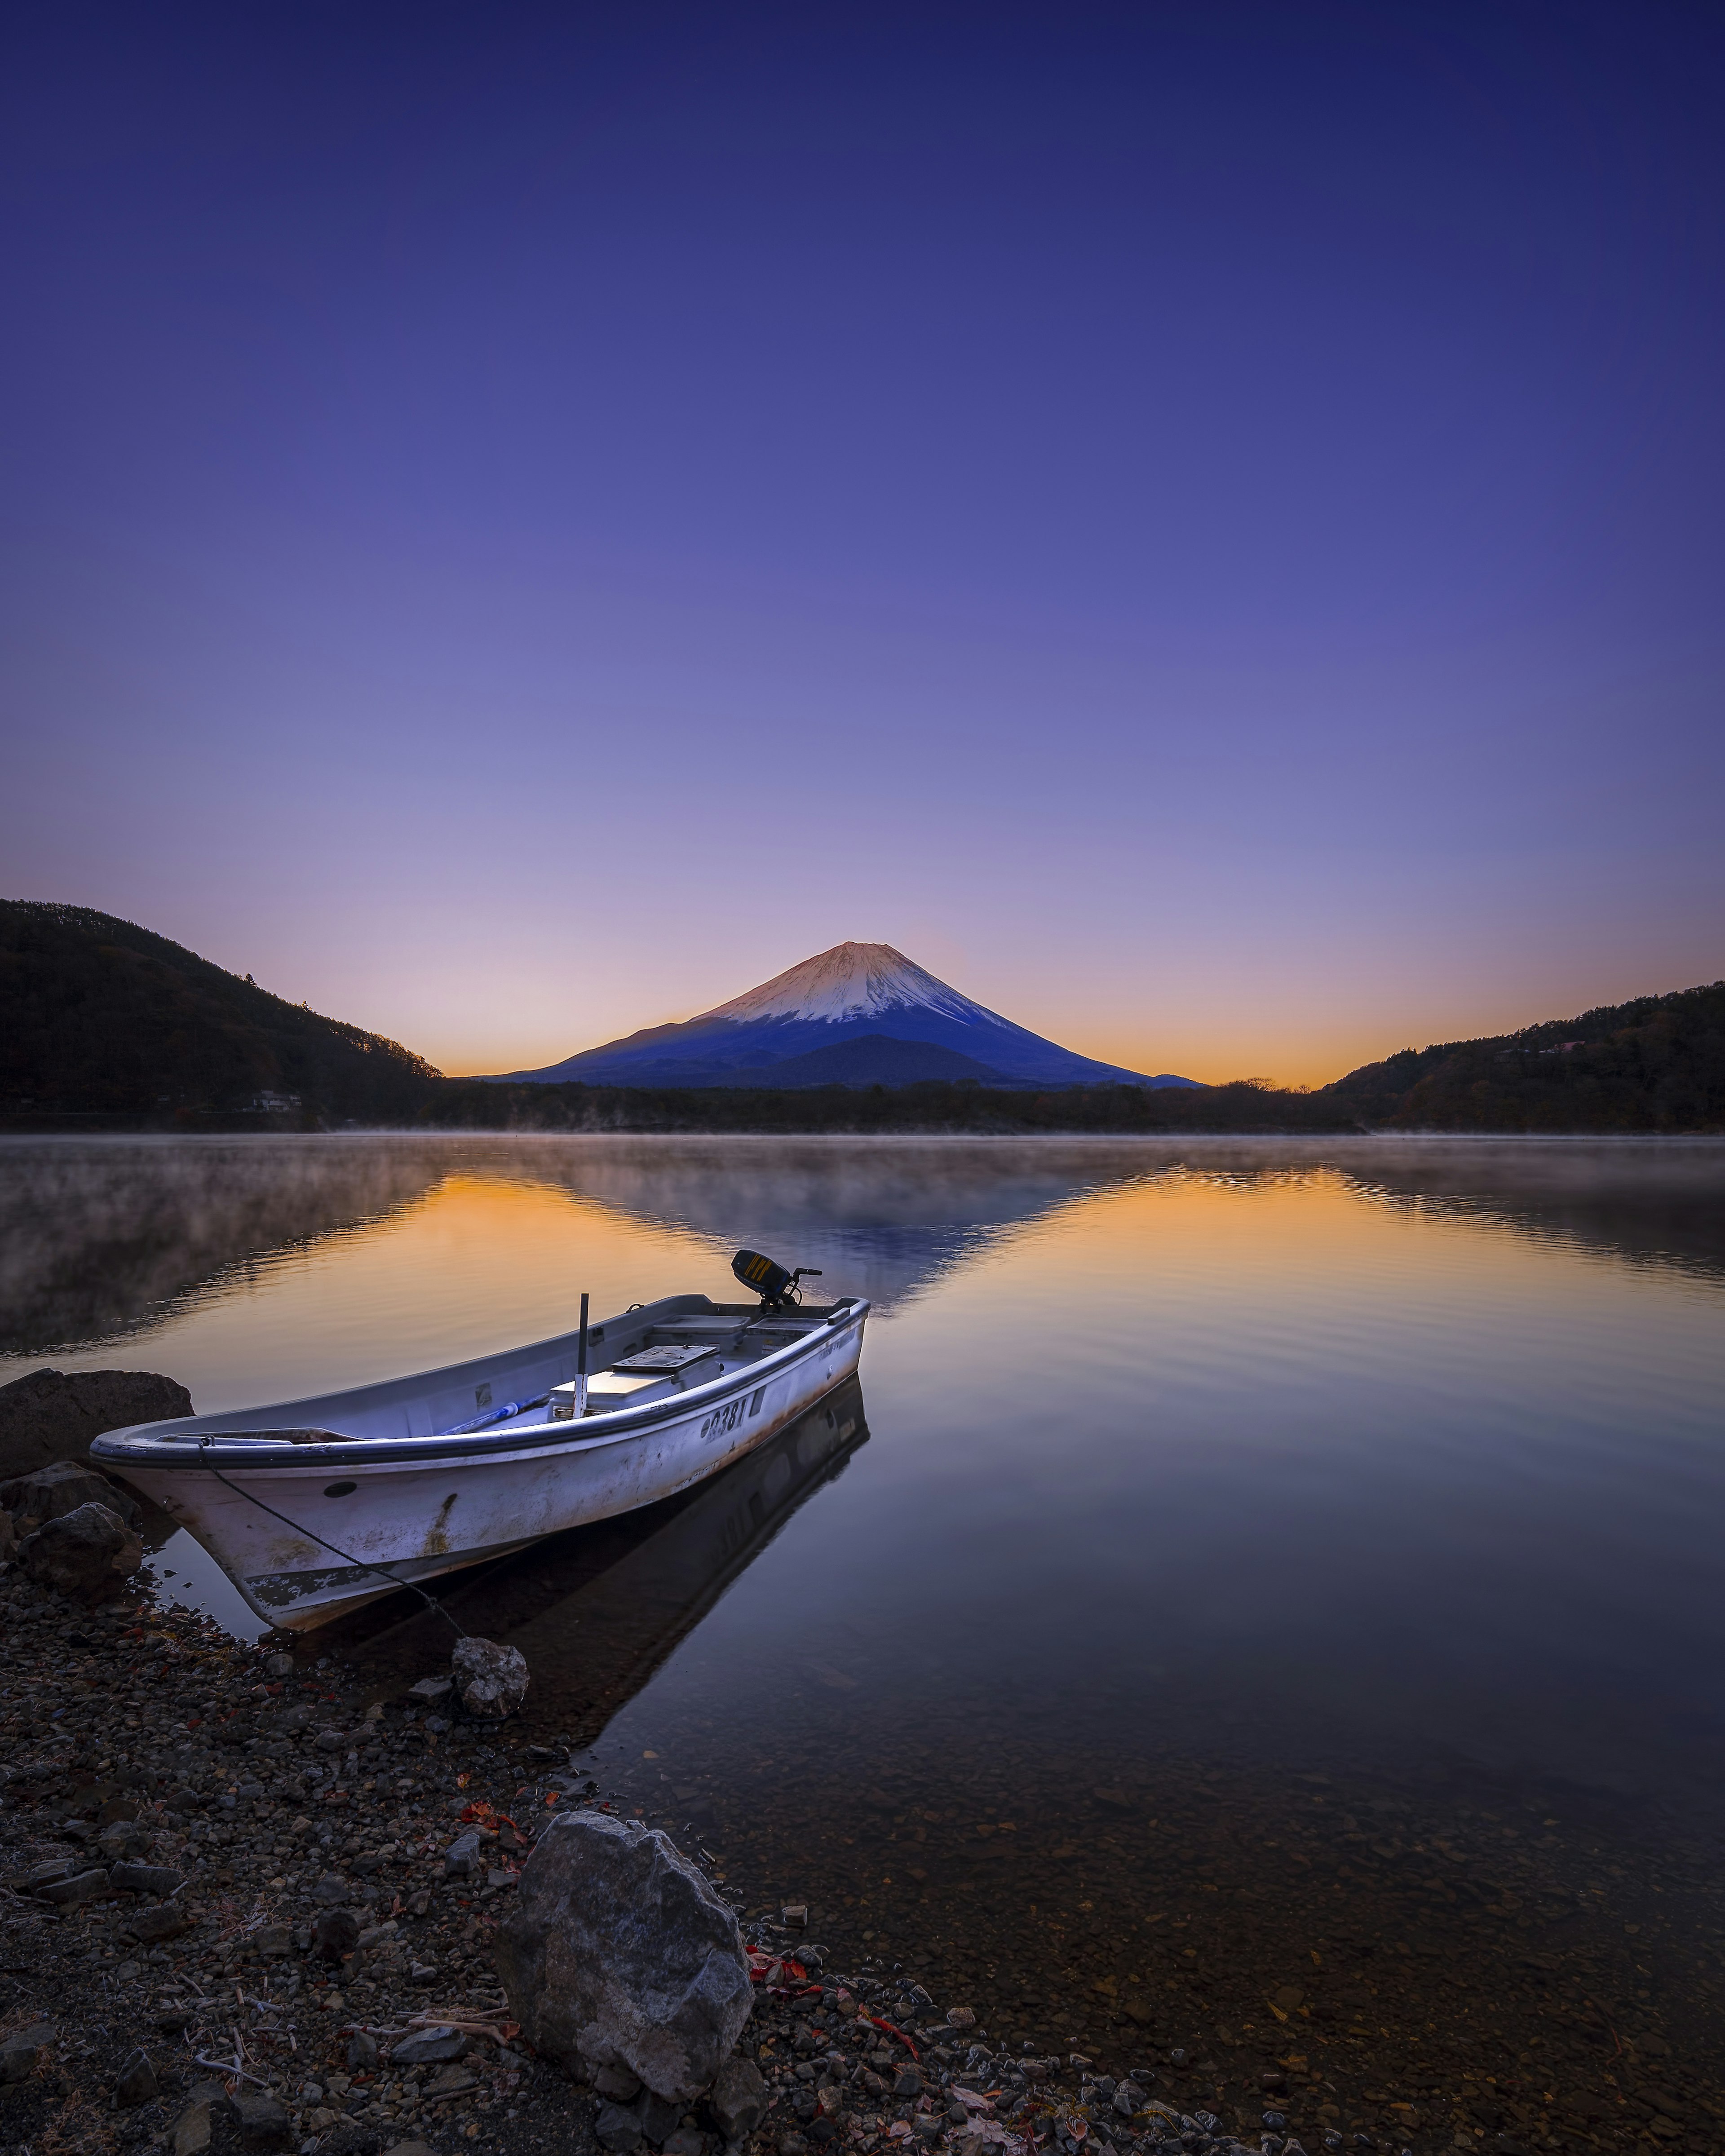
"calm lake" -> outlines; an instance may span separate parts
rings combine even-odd
[[[207,1410],[304,1394],[446,1362],[569,1327],[584,1290],[598,1317],[673,1291],[731,1296],[730,1254],[747,1244],[874,1300],[860,1381],[728,1479],[649,1515],[585,1531],[451,1588],[464,1625],[522,1645],[536,1676],[522,1737],[581,1748],[619,1799],[697,1843],[752,1911],[803,1901],[822,1943],[937,1976],[1000,2034],[1129,2056],[1139,2032],[1212,2046],[1309,2014],[1335,1977],[1403,2046],[1522,2046],[1553,2015],[1704,2049],[1717,2041],[1725,1784],[1725,1147],[1706,1142],[729,1141],[355,1138],[12,1141],[0,1144],[0,1382],[44,1364],[163,1370]],[[393,1602],[319,1639],[388,1685],[439,1665],[448,1635]],[[171,1589],[254,1631],[206,1558],[176,1537],[154,1559]]]

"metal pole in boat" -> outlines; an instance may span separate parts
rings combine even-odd
[[[587,1403],[588,1353],[588,1325],[589,1296],[584,1292],[580,1298],[580,1313],[576,1379],[574,1391],[574,1417],[578,1419],[585,1415]]]

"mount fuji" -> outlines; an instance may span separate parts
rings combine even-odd
[[[845,942],[798,964],[749,992],[686,1021],[649,1028],[538,1070],[499,1074],[500,1081],[673,1087],[905,1084],[928,1079],[973,1079],[983,1085],[1060,1088],[1110,1082],[1153,1087],[1194,1086],[1197,1082],[1168,1074],[1150,1077],[1076,1055],[987,1009],[885,944]]]

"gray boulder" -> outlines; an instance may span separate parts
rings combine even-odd
[[[656,2095],[686,2104],[711,2082],[737,2041],[752,2006],[750,1977],[733,1914],[661,1832],[601,1813],[580,1813],[554,1820],[542,1835],[520,1876],[513,1911],[496,1934],[495,1966],[522,2032],[539,2052],[588,2075],[602,2066],[625,2066]]]
[[[451,1657],[454,1681],[466,1711],[477,1717],[501,1719],[519,1709],[524,1700],[530,1683],[526,1661],[519,1650],[484,1639],[465,1638],[458,1642]]]
[[[174,1381],[155,1373],[109,1371],[66,1373],[44,1368],[0,1387],[0,1479],[20,1476],[58,1460],[87,1461],[90,1442],[105,1431],[136,1424],[191,1414],[193,1408],[189,1393]]]
[[[18,1545],[18,1564],[27,1577],[72,1599],[93,1606],[120,1593],[126,1581],[142,1567],[143,1552],[140,1537],[107,1505],[90,1502],[44,1523]]]
[[[79,1463],[63,1460],[0,1484],[0,1509],[10,1514],[21,1537],[32,1532],[49,1519],[62,1517],[88,1502],[100,1502],[119,1515],[128,1526],[136,1527],[142,1515],[136,1501],[95,1468]]]

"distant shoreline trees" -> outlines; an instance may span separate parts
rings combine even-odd
[[[1490,1039],[1407,1049],[1320,1089],[1279,1089],[1256,1077],[1199,1089],[1108,1084],[1040,1091],[990,1087],[968,1077],[884,1086],[640,1088],[450,1079],[396,1042],[281,999],[153,932],[87,908],[0,901],[0,1128],[14,1131],[309,1131],[343,1129],[834,1133],[1327,1135],[1372,1130],[1512,1134],[1697,1134],[1725,1132],[1725,983],[1646,998]]]

